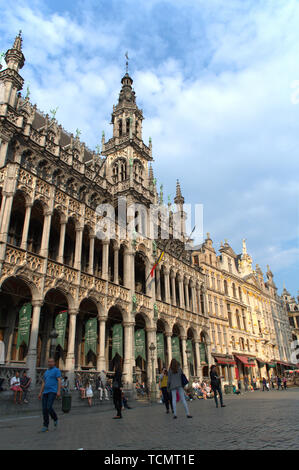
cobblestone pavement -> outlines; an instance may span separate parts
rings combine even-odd
[[[225,396],[226,408],[216,408],[213,400],[198,400],[190,403],[190,410],[193,416],[192,420],[185,417],[182,405],[178,402],[178,420],[173,420],[172,415],[166,415],[164,405],[156,404],[137,403],[133,409],[124,411],[124,420],[112,420],[114,412],[111,408],[101,412],[96,409],[80,409],[64,415],[59,411],[59,427],[54,431],[52,421],[48,433],[41,434],[41,416],[4,417],[0,418],[0,449],[46,449],[53,450],[82,448],[86,450],[97,449],[118,450],[122,449],[163,450],[242,449],[299,449],[299,387],[285,391],[251,392],[238,396]]]

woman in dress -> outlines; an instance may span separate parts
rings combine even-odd
[[[18,403],[20,404],[22,403],[22,399],[23,391],[20,385],[20,375],[18,371],[17,371],[14,377],[13,376],[10,382],[10,387],[11,389],[14,393],[14,403],[17,404],[17,397],[19,393],[19,398]]]
[[[92,404],[93,391],[92,388],[91,383],[88,380],[86,388],[86,395],[88,402],[88,403],[91,408]]]

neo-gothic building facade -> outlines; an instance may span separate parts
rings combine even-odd
[[[221,244],[218,256],[208,233],[203,245],[194,248],[193,255],[194,264],[201,267],[206,280],[207,309],[210,321],[210,333],[212,344],[211,353],[216,363],[223,368],[223,374],[229,379],[242,381],[246,375],[257,379],[283,373],[284,370],[290,368],[291,350],[291,331],[287,313],[281,298],[277,293],[277,289],[273,280],[273,274],[268,265],[266,275],[267,279],[265,283],[262,271],[258,264],[254,270],[252,264],[252,259],[248,253],[244,239],[242,253],[237,255],[227,241]]]
[[[142,139],[143,113],[137,106],[131,78],[127,72],[122,79],[118,102],[112,113],[113,135],[107,142],[103,134],[101,153],[89,150],[79,139],[79,132],[75,137],[60,126],[54,116],[45,115],[30,103],[29,95],[22,97],[23,78],[19,75],[25,61],[22,51],[22,39],[19,34],[5,56],[6,67],[0,71],[1,94],[0,113],[0,337],[5,353],[0,370],[2,375],[11,376],[16,368],[29,370],[34,383],[39,383],[49,356],[54,354],[60,368],[68,373],[70,380],[87,372],[113,370],[117,361],[122,362],[125,384],[129,389],[136,380],[152,381],[164,365],[168,366],[173,356],[179,360],[187,376],[208,377],[208,366],[215,361],[222,367],[227,382],[235,380],[256,366],[255,375],[266,373],[266,368],[289,362],[289,330],[285,324],[283,305],[277,295],[272,274],[268,268],[266,284],[259,269],[252,271],[251,260],[244,247],[242,256],[237,256],[226,242],[217,257],[209,236],[201,247],[186,251],[184,200],[178,181],[176,186],[175,211],[169,203],[170,237],[166,243],[162,238],[164,213],[157,218],[156,239],[151,239],[152,227],[148,215],[151,205],[162,205],[163,193],[158,194],[152,168],[152,144],[146,145]],[[107,214],[97,209],[104,204],[114,208],[116,230],[112,237],[107,236]],[[129,232],[121,216],[121,204],[125,197],[128,209]],[[179,237],[175,228],[174,219],[179,220]],[[152,270],[163,251],[162,261]],[[59,336],[53,341],[53,326]]]
[[[17,367],[27,368],[33,380],[39,382],[53,346],[52,332],[59,314],[61,318],[59,337],[54,353],[61,369],[67,371],[71,379],[83,371],[113,370],[116,360],[122,362],[125,382],[129,388],[135,380],[151,380],[164,364],[168,365],[172,357],[179,359],[186,373],[201,377],[207,374],[207,365],[211,362],[209,324],[204,298],[204,278],[199,268],[193,265],[190,253],[185,250],[185,237],[175,238],[172,227],[167,247],[160,236],[154,241],[148,237],[149,224],[138,210],[128,217],[136,221],[132,236],[123,235],[123,222],[118,219],[119,197],[125,198],[129,208],[138,203],[148,210],[151,205],[162,201],[163,193],[158,194],[151,164],[152,158],[151,141],[147,147],[142,139],[142,112],[137,106],[131,78],[127,72],[122,79],[119,100],[112,113],[113,136],[106,142],[103,134],[101,154],[91,151],[76,137],[68,133],[52,118],[40,112],[30,103],[29,96],[21,97],[23,79],[19,73],[25,60],[22,50],[22,39],[19,35],[5,57],[7,66],[0,73],[0,82],[4,91],[0,111],[0,164],[1,198],[0,221],[0,272],[1,298],[0,335],[5,347],[5,368],[10,371]],[[98,228],[104,217],[97,209],[100,204],[109,204],[116,209],[116,232],[113,239],[103,236],[106,228],[103,224],[100,237]],[[184,227],[183,199],[178,181],[175,200],[176,212]],[[164,256],[151,277],[151,269],[164,250]],[[158,220],[157,234],[161,233],[161,216]],[[176,216],[168,206],[170,219]],[[137,333],[139,341],[137,352],[136,341]],[[25,316],[20,315],[23,308]]]

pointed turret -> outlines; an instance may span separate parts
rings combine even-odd
[[[4,97],[3,102],[10,105],[10,106],[15,107],[17,102],[17,92],[21,90],[23,86],[24,82],[23,78],[19,74],[19,70],[23,67],[25,62],[25,58],[22,52],[22,40],[21,31],[20,31],[13,44],[12,48],[7,51],[5,55],[5,61],[7,65],[5,69],[0,71],[0,79],[4,84]]]
[[[180,185],[179,180],[177,180],[176,187],[176,195],[174,199],[175,204],[179,205],[183,205],[184,203],[184,198],[183,198]]]

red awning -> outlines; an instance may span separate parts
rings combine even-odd
[[[230,365],[234,365],[237,363],[232,359],[226,358],[215,356],[214,358],[217,362],[217,364]]]
[[[255,363],[249,363],[248,358],[249,357],[245,356],[235,355],[235,357],[247,367],[251,367],[255,366]]]

